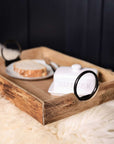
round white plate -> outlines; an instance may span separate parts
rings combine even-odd
[[[40,63],[46,66],[47,70],[47,75],[42,77],[29,77],[31,78],[27,77],[24,77],[20,75],[13,70],[13,64],[15,63],[12,63],[6,67],[6,71],[7,75],[8,75],[14,78],[26,80],[39,80],[48,78],[52,76],[53,76],[54,73],[52,69],[49,65],[46,64],[44,60],[40,60],[34,59],[33,61]]]

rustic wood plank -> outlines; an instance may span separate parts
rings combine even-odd
[[[72,115],[83,111],[88,109],[94,106],[96,106],[110,100],[113,100],[114,98],[114,82],[107,82],[109,83],[104,83],[100,85],[98,90],[96,94],[95,94],[93,98],[92,98],[87,101],[80,101],[76,98],[74,94],[66,95],[60,98],[53,99],[45,102],[44,105],[44,115],[45,119],[44,120],[44,124],[47,124],[58,120]]]
[[[32,116],[36,119],[41,123],[43,124],[43,102],[37,98],[32,94],[26,91],[13,83],[7,79],[3,78],[5,77],[0,76],[0,88],[1,94],[5,96],[5,98],[9,100],[17,106],[17,107],[26,112]]]

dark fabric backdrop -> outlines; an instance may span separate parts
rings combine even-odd
[[[9,39],[13,39],[18,40],[21,44],[23,49],[31,48],[38,46],[46,46],[59,51],[81,59],[88,61],[103,67],[110,68],[114,69],[114,0],[5,0],[0,1],[0,42],[3,43]]]

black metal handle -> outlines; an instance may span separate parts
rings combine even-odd
[[[92,72],[94,71],[89,70],[82,72],[76,79],[74,85],[74,93],[79,100],[82,101],[90,99],[95,93],[98,87],[98,78],[96,74],[97,73]],[[80,79],[84,74],[88,74],[86,73],[90,73],[94,75],[96,81],[95,86],[91,94],[90,94],[80,97],[79,96],[77,92],[77,86]]]
[[[11,60],[7,60],[4,55],[3,52],[4,48],[2,46],[1,53],[1,54],[3,58],[5,61],[5,66],[7,66],[12,63],[16,61],[20,60],[20,55],[15,58],[16,59]],[[7,46],[7,44],[16,44],[17,48],[18,48],[20,53],[21,53],[22,49],[20,43],[18,41],[12,40],[7,40],[4,44],[6,48]]]

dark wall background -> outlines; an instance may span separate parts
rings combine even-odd
[[[59,51],[70,55],[75,57],[80,58],[98,65],[103,67],[110,68],[114,69],[114,0],[9,0],[0,1],[0,42],[3,43],[9,39],[13,39],[18,40],[21,44],[23,49],[31,48],[38,46],[46,46]]]

